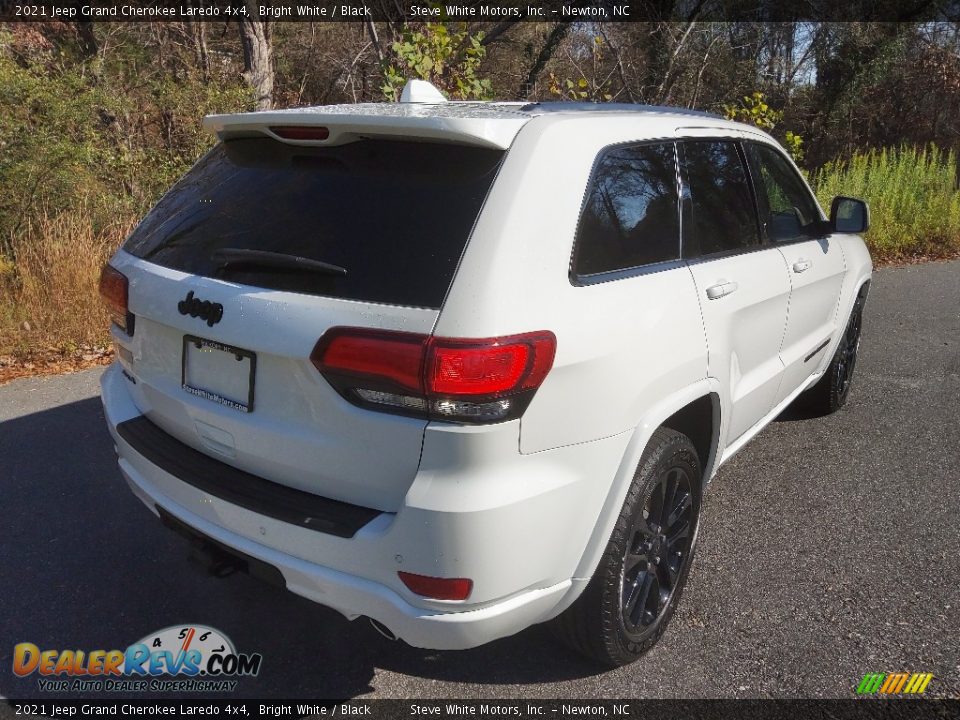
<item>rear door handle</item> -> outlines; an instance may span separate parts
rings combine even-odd
[[[800,259],[793,264],[793,269],[795,273],[800,273],[804,272],[809,269],[813,264],[809,261],[804,259]]]
[[[739,288],[737,282],[722,282],[707,288],[706,293],[708,299],[715,300],[730,294]]]

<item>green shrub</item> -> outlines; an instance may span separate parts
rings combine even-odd
[[[862,198],[869,203],[871,214],[871,227],[865,238],[875,258],[893,260],[916,256],[949,257],[960,253],[960,194],[957,190],[957,155],[931,146],[924,149],[908,147],[874,150],[856,154],[849,160],[826,164],[813,175],[813,185],[822,205],[827,208],[835,195],[849,195]]]
[[[454,99],[471,100],[492,100],[492,90],[490,80],[479,76],[479,68],[486,54],[486,48],[482,43],[485,34],[482,30],[474,33],[469,32],[465,23],[452,23],[428,22],[420,29],[415,29],[408,25],[403,29],[400,39],[391,45],[392,57],[384,60],[382,94],[389,101],[397,101],[408,78],[412,76],[430,82]]]
[[[727,104],[723,106],[725,116],[731,120],[752,125],[768,133],[772,133],[777,126],[783,119],[784,113],[771,107],[767,102],[764,93],[756,91],[748,96],[743,96],[740,102],[735,104]],[[800,163],[804,160],[803,138],[792,131],[786,131],[780,139],[782,143],[796,163]]]
[[[216,140],[201,128],[200,119],[207,113],[239,111],[251,107],[251,93],[238,74],[207,82],[198,71],[189,68],[174,74],[157,65],[134,41],[114,35],[110,53],[80,59],[58,49],[39,50],[27,56],[14,52],[10,33],[0,29],[0,356],[13,350],[106,341],[108,327],[96,290],[100,266],[114,251],[135,221]]]
[[[77,62],[64,53],[45,53],[24,61],[5,51],[10,37],[0,31],[0,253],[11,254],[12,237],[22,232],[26,222],[38,217],[38,209],[72,212],[78,207],[91,214],[94,232],[111,224],[118,215],[142,214],[215,140],[201,128],[200,121],[204,114],[249,109],[250,93],[241,80],[205,83],[197,72],[176,76],[160,72],[142,72],[132,79],[134,65],[121,58],[105,61],[99,57]]]

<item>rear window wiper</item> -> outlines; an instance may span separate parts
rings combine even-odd
[[[217,262],[219,270],[231,267],[242,267],[250,271],[277,269],[292,270],[324,274],[345,276],[347,272],[346,268],[321,261],[293,255],[261,250],[237,248],[221,248],[213,252],[213,260]]]

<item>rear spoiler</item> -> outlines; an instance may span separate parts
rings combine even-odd
[[[266,111],[238,114],[210,115],[203,119],[203,129],[215,133],[222,140],[231,138],[265,136],[290,144],[313,146],[339,145],[370,137],[446,142],[505,150],[509,147],[519,130],[531,118],[518,115],[514,117],[471,117],[446,114],[427,114],[422,107],[413,107],[394,104],[383,104],[383,111],[360,114],[330,112],[336,106],[299,111]],[[313,128],[317,130],[313,138],[293,137],[311,134],[302,132],[284,132],[291,128]]]

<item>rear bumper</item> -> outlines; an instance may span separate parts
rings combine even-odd
[[[476,430],[448,429],[425,441],[424,462],[400,512],[378,514],[351,537],[340,537],[300,526],[230,502],[171,474],[140,453],[117,430],[117,425],[140,416],[118,365],[113,365],[102,375],[102,395],[108,426],[116,444],[121,472],[137,497],[156,515],[161,510],[214,542],[275,568],[290,591],[336,610],[348,618],[371,616],[412,646],[437,649],[465,649],[509,635],[556,615],[580,593],[587,579],[572,577],[597,518],[593,505],[604,500],[602,458],[612,457],[608,476],[611,482],[619,459],[617,438],[522,457],[515,440]],[[397,570],[447,577],[470,577],[475,582],[473,595],[465,602],[431,601],[410,593],[398,579]],[[506,459],[485,469],[471,459],[494,457],[499,452]]]

